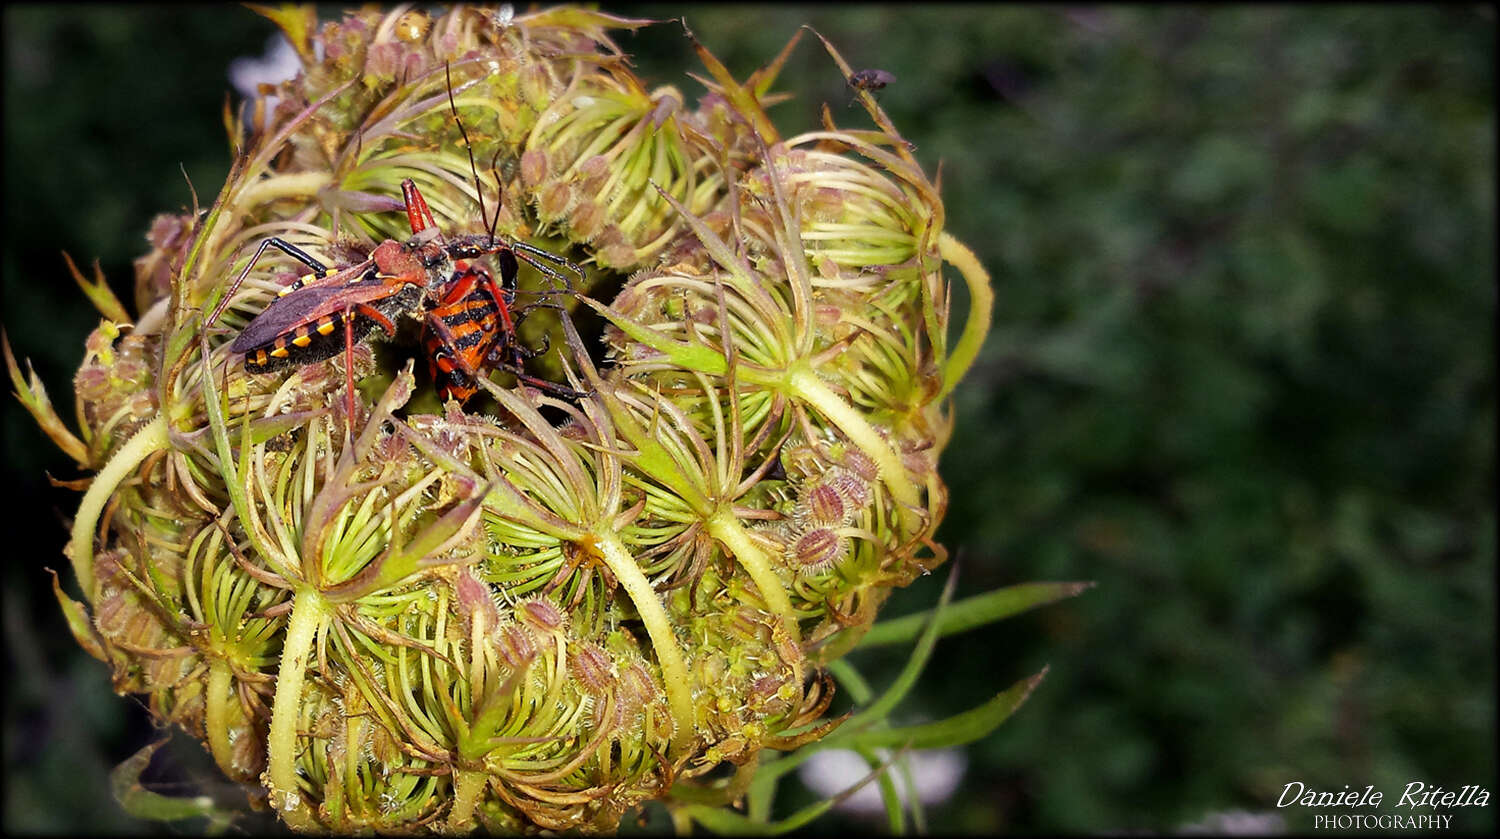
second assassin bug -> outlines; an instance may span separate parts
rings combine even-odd
[[[496,237],[499,209],[485,234],[444,238],[415,182],[407,178],[401,185],[411,236],[404,242],[388,239],[376,246],[363,261],[333,270],[298,247],[278,237],[264,239],[206,322],[213,324],[267,248],[276,248],[311,269],[311,274],[297,279],[252,320],[230,346],[231,353],[243,353],[246,371],[258,373],[331,358],[342,349],[346,356],[346,420],[352,434],[354,402],[352,347],[378,328],[393,337],[398,316],[413,316],[423,321],[424,344],[441,396],[465,401],[478,390],[476,379],[489,368],[507,368],[526,384],[574,400],[587,394],[526,374],[519,364],[544,351],[527,348],[517,342],[512,314],[519,263],[523,261],[571,292],[572,284],[553,264],[583,276],[582,269],[565,259],[525,243]],[[467,260],[496,255],[502,271],[498,284],[491,273]],[[450,74],[448,81],[449,102],[457,121]],[[458,121],[466,146],[470,145],[462,121]],[[481,219],[485,216],[482,189],[479,193]]]
[[[502,253],[497,256],[501,269],[500,293],[496,295],[494,279],[484,267],[458,264],[444,294],[444,301],[429,311],[424,348],[439,397],[465,403],[480,390],[478,379],[490,369],[505,369],[523,383],[573,400],[586,395],[530,375],[523,369],[524,362],[546,352],[550,345],[544,333],[542,347],[533,349],[516,340],[517,328],[529,312],[538,307],[561,308],[552,304],[536,303],[520,308],[515,307],[515,278],[518,267],[512,254]]]

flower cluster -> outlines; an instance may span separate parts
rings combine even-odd
[[[154,712],[202,737],[226,775],[259,787],[285,823],[300,830],[614,830],[625,812],[647,799],[702,799],[723,785],[706,777],[725,761],[750,771],[761,748],[791,749],[830,731],[828,665],[861,637],[887,595],[945,559],[931,538],[947,499],[935,465],[949,428],[943,402],[984,331],[970,327],[950,352],[944,261],[967,257],[946,235],[936,190],[868,94],[861,95],[880,129],[779,136],[763,109],[779,60],[742,84],[699,46],[711,80],[696,110],[675,87],[646,88],[608,34],[647,23],[569,7],[527,13],[461,6],[440,15],[367,9],[321,25],[309,9],[268,10],[296,48],[303,70],[226,117],[239,150],[235,168],[210,209],[157,219],[136,273],[139,316],[127,330],[122,306],[92,337],[76,380],[81,439],[51,420],[43,424],[83,465],[100,470],[81,505],[70,553],[87,605],[64,599],[80,642],[114,667],[117,689],[148,695]],[[495,233],[583,265],[587,274],[561,314],[526,321],[554,347],[537,370],[588,394],[576,400],[485,379],[479,408],[439,404],[401,339],[304,365],[252,375],[229,349],[234,337],[306,268],[273,253],[246,269],[257,244],[273,235],[338,267],[365,260],[377,241],[409,237],[398,185],[415,181],[447,235]],[[353,417],[344,408],[345,364],[359,388]],[[523,270],[521,294],[547,285]],[[581,335],[569,314],[599,325]]]

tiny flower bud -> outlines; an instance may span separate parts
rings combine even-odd
[[[838,306],[830,305],[820,305],[815,307],[814,312],[814,317],[817,324],[825,329],[837,325],[842,317],[842,311]]]
[[[569,218],[569,223],[574,236],[586,242],[594,238],[600,230],[604,221],[604,210],[597,202],[590,200],[583,200],[574,210]]]
[[[845,469],[836,468],[829,471],[824,480],[824,484],[835,490],[847,503],[849,507],[856,509],[864,508],[868,503],[870,495],[869,485],[866,480]]]
[[[662,695],[662,691],[641,663],[636,662],[620,671],[619,678],[619,694],[622,700],[635,708],[643,707],[658,701]]]
[[[536,189],[546,178],[548,171],[548,160],[546,150],[539,148],[530,148],[521,157],[521,173],[523,185],[529,189]]]
[[[394,42],[386,42],[372,45],[367,49],[365,71],[368,75],[380,79],[393,79],[402,67],[405,55],[405,50],[402,44]]]
[[[633,267],[637,261],[636,249],[622,241],[601,248],[597,258],[600,264],[619,270],[627,270]]]
[[[75,376],[75,392],[80,399],[87,402],[94,402],[102,400],[110,395],[110,376],[102,367],[82,367]]]
[[[583,162],[579,167],[579,175],[583,182],[583,188],[587,194],[596,195],[603,182],[609,175],[609,160],[603,155],[594,155]]]
[[[530,665],[537,655],[537,646],[531,633],[523,626],[516,624],[509,624],[496,635],[495,648],[501,660],[514,670],[522,669]]]
[[[871,482],[877,479],[879,475],[878,468],[873,460],[862,451],[849,445],[844,451],[842,462],[857,475],[866,481]]]
[[[499,624],[499,614],[489,586],[474,576],[470,569],[466,568],[459,572],[455,581],[455,590],[459,612],[470,621],[482,621],[482,631],[491,631]]]
[[[540,198],[539,213],[545,219],[553,219],[562,217],[572,205],[574,198],[571,185],[561,182],[555,182],[543,188]]]

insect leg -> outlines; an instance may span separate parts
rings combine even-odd
[[[574,401],[593,396],[593,391],[579,391],[572,388],[531,375],[518,365],[505,361],[496,359],[492,361],[496,367],[511,373],[520,382],[526,385],[563,398]]]
[[[345,370],[346,376],[346,395],[345,399],[347,440],[352,441],[354,436],[354,382],[352,373],[353,361],[353,327],[354,313],[352,308],[346,308],[343,313],[345,342],[346,346]]]
[[[541,336],[542,342],[539,348],[528,347],[516,341],[512,342],[510,348],[514,351],[516,358],[522,361],[533,359],[546,353],[550,348],[550,336],[544,332]],[[514,321],[517,330],[531,312],[537,308],[549,308],[565,313],[565,309],[554,304],[536,303],[517,310]]]
[[[353,351],[354,342],[353,335],[353,325],[356,312],[375,321],[388,335],[395,336],[396,326],[388,317],[377,309],[365,303],[356,303],[343,309],[345,345],[346,397],[346,424],[351,440],[353,436],[354,408]]]
[[[300,248],[278,237],[270,237],[262,241],[246,266],[233,282],[205,323],[205,328],[215,323],[251,270],[268,247],[274,247],[312,269],[316,279],[322,279],[328,275],[328,268],[321,262]]]
[[[477,378],[479,374],[478,370],[465,358],[463,353],[453,351],[459,340],[450,327],[436,311],[427,313],[425,320],[427,327],[435,333],[439,341],[448,352],[448,356],[452,359],[459,370],[471,378]]]
[[[509,246],[522,254],[519,258],[549,278],[562,283],[563,289],[570,293],[575,292],[575,287],[569,278],[552,267],[542,264],[538,259],[545,260],[561,266],[577,274],[580,280],[587,279],[583,269],[569,260],[523,242],[514,242]]]

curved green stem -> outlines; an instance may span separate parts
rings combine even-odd
[[[168,447],[167,425],[165,416],[158,414],[151,422],[144,426],[122,446],[96,476],[85,494],[73,523],[69,545],[69,552],[75,574],[86,600],[92,602],[94,598],[94,580],[93,567],[94,545],[93,533],[105,506],[119,484],[150,455]]]
[[[749,575],[772,612],[782,619],[793,640],[800,644],[800,634],[787,591],[776,575],[769,560],[757,544],[751,540],[743,525],[727,509],[722,509],[706,520],[706,526],[709,533],[725,545],[733,554],[736,561]]]
[[[808,364],[800,363],[789,371],[786,381],[791,393],[818,410],[868,456],[875,461],[881,477],[897,502],[909,508],[915,508],[921,505],[920,491],[910,480],[896,453],[889,444],[869,423],[864,416],[823,382]]]
[[[331,611],[328,602],[314,589],[304,588],[297,592],[287,627],[274,696],[268,747],[268,778],[271,803],[289,826],[297,830],[310,830],[316,827],[309,804],[301,797],[296,769],[297,743],[297,724],[301,713],[302,687],[316,634]]]
[[[595,533],[596,543],[606,564],[627,593],[643,621],[661,669],[669,706],[675,723],[671,746],[673,751],[680,754],[690,746],[696,729],[690,676],[670,620],[657,594],[629,551],[616,535],[609,533]]]
[[[447,830],[454,833],[471,831],[474,826],[474,812],[478,805],[479,797],[487,785],[488,775],[482,770],[456,770],[454,778],[454,799],[447,823]]]
[[[943,384],[937,396],[939,400],[945,397],[973,363],[989,330],[994,298],[989,276],[971,250],[945,232],[938,237],[939,254],[962,274],[969,290],[970,310],[960,337],[943,366]]]
[[[216,656],[211,664],[205,699],[205,725],[210,751],[217,764],[227,777],[237,780],[245,780],[233,764],[233,752],[229,732],[231,699],[234,687],[232,668],[226,659]]]

